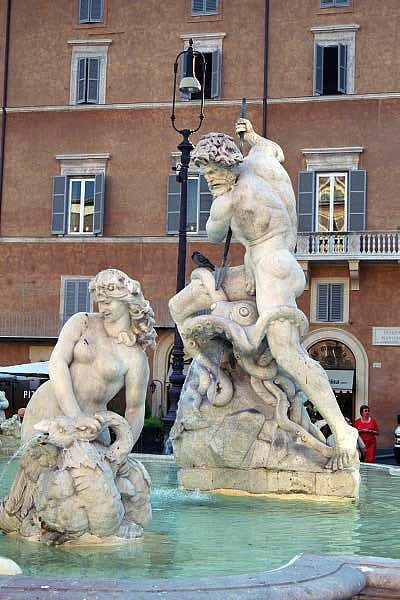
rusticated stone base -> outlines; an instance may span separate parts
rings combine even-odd
[[[314,498],[348,499],[352,500],[358,497],[360,475],[358,469],[348,469],[341,471],[324,471],[318,472],[271,470],[263,468],[257,469],[203,468],[182,468],[178,470],[179,486],[187,490],[218,491],[224,490],[225,493],[233,493],[241,492],[253,494],[277,494],[281,495],[296,494],[303,494]]]

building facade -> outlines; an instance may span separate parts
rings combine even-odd
[[[297,255],[307,277],[307,287],[298,304],[311,321],[305,344],[311,355],[326,368],[344,414],[354,419],[361,404],[369,404],[381,427],[380,446],[390,447],[399,407],[400,385],[396,368],[400,361],[399,261],[400,257],[400,206],[396,196],[400,117],[400,54],[395,44],[399,16],[397,0],[305,0],[299,3],[286,0],[182,0],[135,2],[124,0],[0,0],[2,110],[0,190],[0,274],[4,292],[0,298],[0,365],[47,360],[64,319],[78,310],[91,310],[86,283],[100,270],[111,266],[121,269],[140,281],[155,309],[160,344],[151,359],[153,384],[148,396],[154,414],[166,409],[169,358],[174,336],[166,302],[175,291],[179,189],[175,177],[179,138],[170,125],[174,59],[192,40],[206,58],[206,119],[194,142],[206,131],[233,132],[243,96],[247,98],[247,114],[257,131],[278,142],[285,152],[285,166],[298,193],[299,229]],[[188,257],[197,249],[218,264],[223,249],[207,242],[204,230],[211,199],[203,178],[192,168],[189,177]],[[176,125],[189,128],[197,122],[199,100],[179,97]],[[230,264],[240,264],[243,256],[240,246],[233,242],[229,257]],[[194,267],[188,259],[187,273]]]

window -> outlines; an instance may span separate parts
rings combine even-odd
[[[100,64],[101,60],[101,57],[93,57],[91,58],[80,58],[78,61],[78,68],[76,84],[77,84],[76,97],[76,104],[89,103],[99,103]]]
[[[199,34],[196,36],[181,36],[185,43],[185,48],[187,48],[189,37],[193,37],[195,50],[201,52],[204,56],[206,65],[205,82],[205,99],[215,99],[221,97],[221,74],[222,52],[222,40],[226,33],[216,33],[214,34]],[[203,62],[201,57],[195,57],[195,75],[201,83],[203,80]],[[181,94],[183,99],[201,99],[201,92],[190,94]],[[186,55],[182,56],[182,73],[186,73]]]
[[[298,232],[332,232],[361,231],[365,230],[366,196],[366,170],[351,170],[347,172],[323,172],[303,171],[299,173],[298,198]]]
[[[347,46],[342,44],[324,47],[316,44],[315,49],[315,75],[314,92],[318,95],[347,94]]]
[[[192,15],[197,15],[218,14],[218,0],[191,0],[191,11]]]
[[[70,179],[69,184],[69,188],[68,233],[72,234],[75,233],[93,233],[94,217],[94,196],[95,178],[89,179]]]
[[[100,173],[91,177],[71,177],[63,175],[53,177],[52,210],[52,225],[51,230],[53,234],[90,235],[103,234],[105,173]]]
[[[316,320],[326,322],[343,322],[343,307],[344,285],[343,283],[319,283],[317,286],[317,295]]]
[[[63,323],[74,314],[78,312],[90,312],[92,309],[92,304],[89,292],[89,286],[90,278],[85,278],[79,277],[75,278],[71,277],[62,277],[61,296],[61,306]]]
[[[108,48],[112,41],[108,39],[86,40],[72,40],[68,42],[72,46],[71,67],[70,96],[70,104],[105,104],[106,79]]]
[[[87,23],[96,23],[103,22],[104,14],[104,0],[78,0],[78,20],[80,24]]]
[[[313,95],[331,95],[350,94],[354,93],[355,71],[355,33],[359,29],[359,25],[353,24],[345,24],[343,25],[338,25],[315,27],[311,28],[311,32],[314,33],[314,67],[313,90]]]
[[[209,190],[207,182],[203,175],[195,174],[189,174],[188,179],[187,219],[187,232],[191,234],[206,234],[206,224],[209,214],[212,201],[212,196]],[[180,200],[181,184],[177,181],[175,173],[168,176],[167,216],[167,233],[179,233]]]
[[[321,8],[334,7],[338,7],[349,6],[350,4],[350,0],[320,0],[320,4]]]
[[[310,316],[311,322],[348,322],[349,316],[349,280],[346,278],[313,278],[311,286],[311,305]]]

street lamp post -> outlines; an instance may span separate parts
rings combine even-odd
[[[204,88],[206,64],[203,54],[193,49],[193,40],[190,38],[188,48],[177,55],[174,65],[174,80],[173,101],[171,119],[172,127],[182,136],[182,140],[177,147],[181,153],[181,163],[177,175],[177,181],[181,183],[178,253],[176,288],[177,294],[185,287],[186,253],[187,209],[187,192],[188,172],[190,161],[190,154],[194,147],[190,141],[190,135],[198,131],[202,124],[204,117],[203,111],[204,105]],[[184,372],[184,346],[178,330],[175,325],[174,345],[172,352],[172,371],[169,378],[168,405],[168,412],[163,418],[166,439],[175,420],[177,407],[185,377]],[[179,86],[180,92],[187,94],[201,92],[200,110],[197,127],[191,129],[187,128],[179,129],[175,123],[176,90],[178,66],[181,59],[186,68]],[[195,76],[195,57],[199,57],[202,62],[202,85]]]

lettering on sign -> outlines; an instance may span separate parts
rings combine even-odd
[[[372,327],[372,344],[375,345],[400,346],[400,327]]]
[[[353,385],[354,374],[354,370],[328,370],[327,368],[326,373],[329,379],[330,384],[333,389],[345,391],[352,391]]]

